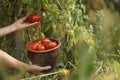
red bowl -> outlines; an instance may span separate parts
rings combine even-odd
[[[58,40],[53,38],[49,38],[50,40],[56,42],[57,44],[58,45],[54,48],[47,50],[41,51],[37,51],[36,49],[36,51],[31,49],[31,44],[40,40],[42,39],[40,39],[34,40],[27,43],[26,46],[27,51],[29,60],[33,63],[31,64],[35,64],[41,66],[49,66],[53,67],[49,70],[43,71],[44,72],[48,72],[52,70],[55,66],[59,59],[60,51],[61,42]]]

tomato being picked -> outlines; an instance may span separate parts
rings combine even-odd
[[[40,20],[40,17],[38,13],[36,13],[29,15],[27,18],[28,22],[32,23],[37,22],[41,21]]]

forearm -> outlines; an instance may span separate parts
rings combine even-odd
[[[16,26],[12,24],[12,25],[6,27],[0,28],[0,37],[4,36],[8,34],[17,30],[17,28],[15,27]]]
[[[0,63],[1,63],[6,66],[10,68],[19,69],[23,69],[29,71],[30,71],[30,66],[29,65],[18,60],[12,57],[5,52],[1,50],[0,51]]]

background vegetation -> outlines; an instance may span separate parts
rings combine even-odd
[[[49,1],[41,0],[0,0],[0,27],[3,27],[11,24],[18,19],[24,16],[32,13],[37,12],[41,15],[41,23],[36,27],[25,30],[18,31],[14,33],[12,33],[4,37],[0,38],[0,48],[6,51],[12,56],[18,59],[27,63],[29,62],[25,48],[26,43],[31,40],[44,37],[53,37],[58,39],[62,42],[60,59],[54,70],[52,72],[45,74],[41,76],[35,76],[31,74],[27,73],[24,74],[24,77],[22,76],[23,72],[19,73],[4,70],[5,69],[0,69],[6,73],[2,76],[8,76],[3,78],[5,79],[3,80],[16,80],[20,79],[25,80],[76,80],[119,80],[120,78],[120,65],[119,61],[120,47],[120,23],[119,25],[120,19],[119,11],[120,5],[119,7],[120,2],[114,2],[114,0],[66,0],[47,0]],[[14,73],[11,75],[8,73]],[[69,75],[68,76],[68,72],[70,71]],[[15,73],[16,75],[12,76]]]

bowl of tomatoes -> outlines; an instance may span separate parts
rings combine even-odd
[[[52,38],[42,38],[34,40],[28,42],[26,45],[27,52],[28,54],[28,59],[33,63],[31,64],[35,64],[41,66],[50,66],[53,67],[49,70],[43,71],[44,72],[48,72],[52,70],[55,66],[59,59],[60,51],[61,42],[59,40]]]

